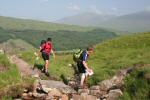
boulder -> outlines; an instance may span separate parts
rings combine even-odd
[[[100,94],[100,90],[90,90],[90,94],[89,92],[90,95],[99,96]]]
[[[80,95],[74,94],[71,100],[97,100],[97,98],[95,96],[89,95],[85,93],[83,93]]]
[[[119,99],[117,98],[123,94],[121,90],[119,89],[114,89],[116,90],[111,90],[109,91],[107,100],[117,100]]]
[[[76,93],[76,91],[72,88],[71,87],[66,85],[62,82],[61,81],[47,80],[40,80],[39,83],[41,84],[43,91],[48,92],[54,89],[58,89],[60,91],[65,94],[69,94]]]
[[[89,94],[89,89],[79,89],[78,92],[78,94],[80,94],[84,93]]]
[[[99,90],[101,88],[98,86],[99,85],[90,87],[90,90]]]
[[[113,88],[113,83],[111,79],[107,79],[109,80],[105,80],[99,83],[98,82],[100,90],[105,91],[109,90],[112,86]]]

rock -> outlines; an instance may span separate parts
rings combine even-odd
[[[18,99],[13,99],[16,100],[23,100],[20,98],[16,98]]]
[[[100,90],[90,90],[90,95],[99,96],[100,94]]]
[[[73,88],[77,88],[77,82],[75,81],[70,81],[69,80],[68,85]]]
[[[56,89],[54,88],[47,88],[47,86],[46,85],[42,85],[42,90],[47,93],[50,92],[50,91]]]
[[[38,97],[38,93],[35,92],[31,94],[35,97]]]
[[[48,96],[54,96],[61,97],[62,95],[63,94],[59,91],[60,90],[55,89],[51,90],[48,94]]]
[[[31,91],[30,93],[29,91],[28,96],[32,97],[33,93]]]
[[[23,100],[33,100],[32,96],[29,96],[32,94],[23,93],[21,97]]]
[[[42,93],[40,94],[39,92],[36,96],[36,98],[45,98],[46,96],[46,94]],[[34,94],[33,95],[34,97]]]
[[[90,87],[90,90],[99,90],[99,86],[97,85],[98,86],[94,86]]]
[[[40,80],[40,85],[41,83],[42,88],[45,92],[52,91],[50,90],[56,89],[60,90],[62,93],[67,94],[76,93],[76,91],[72,88],[71,87],[66,85],[62,82],[60,81],[46,80]]]
[[[121,96],[123,94],[121,90],[119,89],[115,89],[117,90],[111,90],[109,91],[107,100],[117,100],[119,96]]]
[[[106,80],[105,80],[99,83],[98,82],[100,89],[100,90],[105,91],[109,90],[109,87],[110,89],[113,85],[112,80],[110,79]]]
[[[74,94],[71,100],[97,100],[97,98],[95,96],[89,95],[85,93],[83,93],[80,95]]]
[[[81,100],[94,100],[98,99],[94,96],[83,93],[82,95],[81,93]]]
[[[89,89],[79,89],[78,92],[80,94],[84,93],[89,94]]]
[[[100,98],[100,100],[106,100],[107,97],[108,99],[108,94],[104,94],[106,95],[102,95]]]
[[[28,94],[27,93],[23,93],[22,96],[23,97],[28,96]]]
[[[26,93],[28,92],[28,89],[24,89],[23,92]]]
[[[77,94],[74,94],[71,99],[72,100],[81,100],[81,96]]]
[[[61,100],[69,100],[68,96],[64,94],[63,94],[61,98]]]

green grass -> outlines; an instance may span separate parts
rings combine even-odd
[[[110,40],[105,42],[101,44],[96,45],[94,53],[89,59],[89,64],[93,69],[95,73],[94,77],[91,78],[91,83],[92,85],[94,80],[96,81],[100,81],[104,79],[108,78],[115,74],[118,70],[125,68],[132,65],[136,63],[150,63],[149,61],[150,57],[150,33],[142,33],[140,34],[125,36],[115,39]],[[95,83],[97,82],[94,82]]]
[[[51,76],[57,78],[55,79],[61,80],[63,75],[65,78],[69,78],[72,77],[74,72],[73,73],[73,68],[68,66],[70,64],[72,64],[72,55],[70,54],[68,55],[56,55],[56,59],[54,61],[52,54],[50,57],[49,69],[48,67],[49,71],[49,72]],[[28,52],[24,52],[20,55],[19,56],[26,61],[32,65],[34,65],[36,56],[34,55],[34,51],[26,51]],[[37,62],[38,65],[44,65],[44,62],[41,56],[40,58]]]
[[[11,100],[11,97],[16,97],[17,95],[21,95],[22,92],[25,87],[29,87],[29,84],[30,86],[33,82],[33,80],[29,78],[23,78],[21,77],[19,72],[17,68],[14,64],[11,64],[6,56],[7,55],[0,54],[0,65],[1,69],[3,67],[4,70],[1,72],[0,73],[0,99],[5,100]]]
[[[134,72],[129,75],[125,78],[125,85],[123,94],[124,94],[121,98],[120,96],[120,100],[149,100],[150,98],[150,93],[149,95],[150,89],[150,82],[147,78],[146,80],[146,75],[150,77],[150,66],[143,66],[145,67],[137,68],[135,69]]]

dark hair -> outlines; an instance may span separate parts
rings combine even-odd
[[[52,39],[51,38],[47,38],[47,41],[52,41]]]
[[[41,43],[41,45],[47,42],[45,41],[47,40],[42,40]]]
[[[93,51],[94,49],[94,47],[93,46],[89,46],[88,48],[87,46],[87,51]]]

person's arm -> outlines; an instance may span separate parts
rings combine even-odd
[[[53,49],[52,48],[51,53],[53,54],[54,60],[56,56],[55,57],[55,53]]]
[[[87,64],[86,62],[87,58],[87,54],[85,52],[83,55],[83,61],[82,62],[85,68],[89,71],[90,69]]]
[[[87,65],[86,61],[82,61],[83,64],[86,69],[89,69]]]

